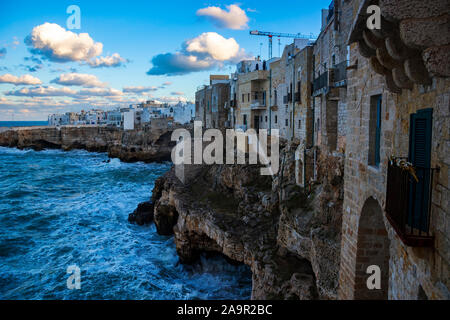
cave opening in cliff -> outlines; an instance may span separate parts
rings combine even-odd
[[[389,271],[389,246],[390,244],[383,218],[383,211],[377,200],[371,197],[366,200],[362,209],[359,222],[357,246],[356,257],[355,286],[355,299],[372,300],[386,300],[388,297]],[[379,288],[369,288],[368,278],[372,275],[367,271],[375,267],[380,269],[380,275]]]

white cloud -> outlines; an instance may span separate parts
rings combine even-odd
[[[23,75],[19,77],[9,74],[5,74],[1,76],[0,77],[0,83],[9,83],[17,85],[38,85],[42,83],[43,82],[39,79],[30,75]]]
[[[73,96],[77,93],[73,90],[65,87],[59,88],[57,88],[49,86],[50,87],[42,87],[24,88],[14,91],[9,91],[5,93],[5,95],[12,96],[32,96],[30,97],[37,96]]]
[[[186,94],[184,92],[176,91],[175,92],[171,92],[171,95],[178,96],[182,96]]]
[[[206,70],[216,67],[222,67],[226,63],[235,63],[241,60],[249,58],[246,54],[244,50],[240,48],[234,38],[226,38],[214,32],[206,32],[195,38],[185,41],[180,52],[160,54],[153,57],[152,60],[153,67],[146,73],[150,75],[176,75],[185,74],[190,72]]]
[[[168,96],[164,96],[154,99],[158,102],[164,103],[175,104],[179,102],[187,102],[187,99],[184,97],[175,97],[171,96],[167,97]]]
[[[66,74],[62,74],[57,78],[51,81],[52,83],[56,83],[62,85],[74,86],[93,87],[104,87],[107,85],[106,84],[100,81],[95,75],[89,74],[72,73],[68,73]]]
[[[86,61],[101,54],[103,49],[103,44],[99,42],[95,42],[87,33],[76,34],[63,28],[57,24],[45,22],[44,24],[34,27],[31,33],[26,40],[27,44],[33,47],[32,51],[35,53],[39,53],[53,61],[65,62],[68,61]]]
[[[141,94],[158,90],[158,87],[152,86],[127,86],[129,87],[124,87],[123,90],[124,93],[130,93]]]
[[[52,61],[58,62],[79,61],[83,61],[92,67],[116,67],[122,65],[128,61],[122,57],[117,53],[104,57],[99,57],[102,53],[104,45],[100,42],[96,42],[90,37],[88,33],[83,33],[77,34],[65,29],[57,24],[47,22],[33,28],[31,34],[26,38],[25,42],[31,47],[30,51],[34,54],[38,54],[43,56]]]
[[[119,96],[123,94],[120,90],[115,89],[111,88],[92,88],[88,89],[81,89],[78,93],[79,95],[96,96]]]
[[[89,61],[88,64],[92,67],[96,68],[103,67],[118,67],[124,64],[127,60],[121,57],[118,53],[114,53],[113,55],[104,57],[96,58]]]
[[[248,28],[247,24],[249,20],[244,10],[234,4],[225,7],[229,10],[224,10],[219,7],[212,6],[205,8],[200,9],[196,12],[198,16],[204,16],[211,20],[215,25],[221,28],[227,28],[231,29],[240,30]]]

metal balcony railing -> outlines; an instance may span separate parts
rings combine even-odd
[[[418,180],[407,170],[389,162],[388,166],[387,181],[386,202],[385,209],[387,218],[403,242],[408,246],[420,247],[429,246],[433,246],[434,238],[429,231],[431,211],[432,191],[433,180],[435,172],[440,169],[434,168],[428,168],[414,167],[415,174]]]
[[[250,105],[251,109],[261,109],[266,108],[266,100],[262,98],[258,99],[253,99]]]
[[[332,72],[331,81],[335,83],[335,84],[343,81],[347,79],[347,65],[348,65],[347,61],[343,61],[338,64],[334,66],[333,65]]]
[[[314,79],[313,84],[313,91],[315,91],[319,90],[328,86],[328,71],[326,71],[318,77]]]

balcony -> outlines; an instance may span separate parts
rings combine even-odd
[[[327,88],[328,86],[328,71],[326,71],[318,77],[314,79],[313,84],[313,90],[314,94],[312,95],[316,95],[318,93],[320,93],[320,91]]]
[[[329,70],[330,72],[330,81],[333,85],[335,87],[339,87],[346,86],[347,80],[347,68],[348,64],[346,60],[334,66]]]
[[[283,96],[283,104],[287,104],[291,102],[292,102],[292,93],[289,92],[288,94]]]
[[[250,105],[251,110],[261,110],[266,109],[266,100],[262,98],[258,99],[253,99]]]
[[[387,219],[393,227],[400,238],[405,245],[415,247],[428,247],[433,246],[434,238],[429,232],[431,209],[432,189],[434,174],[439,169],[433,168],[428,168],[414,167],[415,173],[417,180],[409,171],[390,162],[388,166],[387,181],[386,202],[385,210]]]

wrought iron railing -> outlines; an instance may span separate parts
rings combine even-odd
[[[315,79],[314,78],[313,85],[313,91],[316,91],[328,86],[328,71],[325,72]]]
[[[387,180],[386,203],[385,209],[387,218],[403,242],[409,246],[433,246],[434,238],[430,233],[431,202],[432,200],[432,188],[434,175],[438,168],[428,168],[414,167],[414,171],[415,177],[410,171],[389,162],[388,167]]]
[[[332,80],[334,83],[339,82],[340,82],[347,79],[347,65],[348,65],[347,61],[344,61],[334,66],[333,67],[333,73]]]

